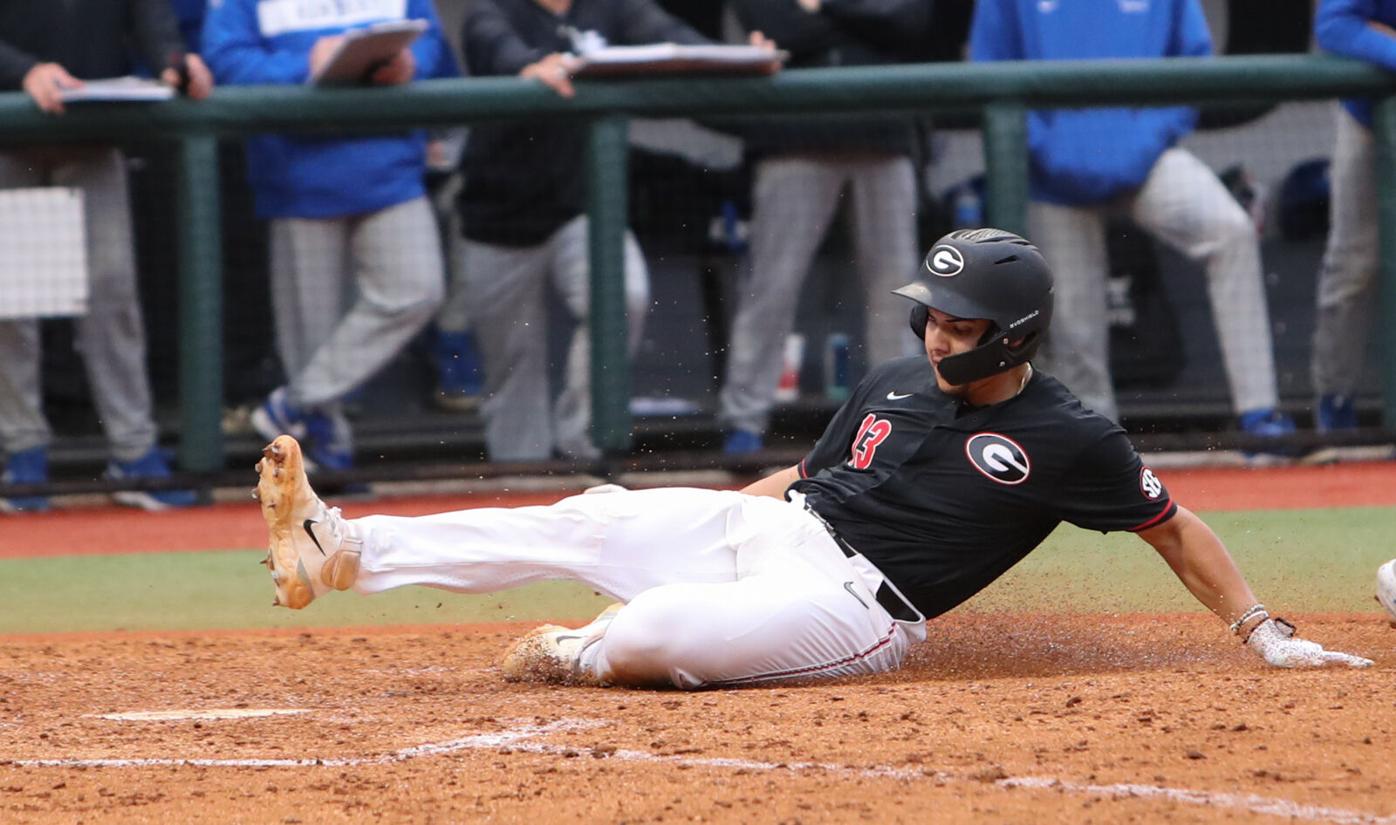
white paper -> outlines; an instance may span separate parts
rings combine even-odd
[[[751,45],[683,45],[671,43],[630,46],[611,46],[588,50],[577,57],[575,74],[626,73],[631,71],[740,72],[764,71],[773,64],[783,62],[789,53]]]
[[[153,79],[130,76],[84,81],[83,87],[75,89],[66,89],[60,92],[60,99],[65,103],[100,102],[145,102],[169,100],[175,96],[175,90],[169,86]]]
[[[88,293],[87,260],[82,190],[73,188],[43,187],[0,190],[0,318],[10,319],[82,315],[87,311]]]

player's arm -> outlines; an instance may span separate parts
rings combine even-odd
[[[772,497],[784,500],[786,491],[790,485],[801,477],[797,465],[779,470],[752,483],[743,488],[740,492],[748,495]]]
[[[1370,660],[1344,653],[1324,650],[1319,644],[1295,637],[1293,626],[1268,614],[1258,603],[1251,589],[1218,536],[1195,514],[1179,505],[1175,516],[1161,524],[1139,531],[1138,535],[1155,548],[1188,590],[1205,606],[1229,624],[1251,649],[1272,665],[1283,667],[1317,667],[1333,664],[1364,668],[1372,664]]]

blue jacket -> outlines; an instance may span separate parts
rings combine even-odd
[[[299,135],[260,135],[247,139],[248,174],[259,216],[266,218],[327,218],[369,213],[424,195],[425,135],[421,130],[397,134],[352,138]],[[443,61],[455,68],[430,0],[362,0],[352,3],[328,3],[317,0],[223,0],[209,4],[202,34],[202,54],[220,84],[297,84],[306,82],[310,49],[318,38],[390,19],[426,19],[432,27],[412,45],[418,78],[440,76]]]
[[[1211,39],[1198,0],[978,0],[970,33],[970,57],[974,61],[1145,58],[1211,55]],[[1095,205],[1141,186],[1159,156],[1195,127],[1196,111],[1187,107],[1164,108],[1110,108],[1031,111],[1028,124],[1032,197],[1039,200],[1074,206]]]
[[[1396,70],[1396,37],[1373,29],[1368,23],[1375,22],[1396,28],[1396,0],[1321,0],[1316,13],[1315,36],[1320,47],[1334,54],[1366,60],[1387,70]],[[1343,104],[1354,117],[1365,126],[1371,127],[1372,103],[1368,98],[1344,99]]]

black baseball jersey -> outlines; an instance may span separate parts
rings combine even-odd
[[[939,391],[924,355],[890,361],[873,370],[834,416],[821,438],[799,466],[801,478],[791,485],[845,542],[871,560],[927,618],[942,614],[978,592],[1028,554],[1062,521],[1099,531],[1138,530],[1164,523],[1177,511],[1163,483],[1144,464],[1121,428],[1087,409],[1056,379],[1037,371],[1017,396],[993,406],[975,408]]]

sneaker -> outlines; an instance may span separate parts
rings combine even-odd
[[[273,390],[261,404],[251,413],[250,420],[254,430],[263,438],[270,441],[283,434],[290,435],[299,440],[306,438],[306,427],[303,413],[289,401],[287,388],[283,386]]]
[[[47,452],[45,447],[39,446],[11,454],[6,461],[0,481],[9,484],[33,484],[48,482]],[[45,512],[51,507],[47,496],[18,496],[9,498],[0,498],[0,512]]]
[[[583,651],[602,638],[613,619],[623,607],[623,603],[618,602],[609,606],[590,623],[579,628],[571,629],[557,625],[543,625],[525,635],[510,649],[501,662],[500,667],[506,681],[518,682],[523,681],[578,685],[600,685],[599,680],[592,674],[582,671],[581,660]]]
[[[1325,394],[1320,397],[1315,408],[1315,428],[1320,433],[1357,429],[1358,424],[1354,397],[1335,394]]]
[[[468,332],[447,332],[438,330],[433,337],[430,353],[437,376],[437,386],[434,398],[437,405],[445,409],[456,411],[470,411],[478,406],[483,386],[483,372],[473,336]]]
[[[300,609],[331,590],[345,590],[352,586],[359,570],[362,539],[336,508],[327,507],[314,492],[308,483],[300,444],[291,436],[281,435],[263,449],[263,457],[257,464],[259,479],[254,495],[259,501],[270,535],[269,552],[263,561],[270,569],[276,592],[274,605]]]
[[[284,434],[304,442],[304,454],[308,472],[322,469],[334,471],[347,470],[353,467],[352,452],[340,446],[344,440],[337,438],[334,420],[323,412],[298,408],[290,402],[286,387],[278,387],[251,413],[252,427],[261,437],[271,441]]]
[[[1294,422],[1289,416],[1273,408],[1265,408],[1243,412],[1238,418],[1239,429],[1245,434],[1263,439],[1276,439],[1274,446],[1253,447],[1247,454],[1253,456],[1260,454],[1282,457],[1292,457],[1301,452],[1288,442],[1288,437],[1295,433],[1296,429]]]
[[[750,430],[738,429],[732,431],[726,438],[723,449],[724,453],[731,455],[738,455],[758,452],[764,448],[764,440],[762,434]]]
[[[198,502],[197,494],[192,490],[125,490],[114,492],[112,496],[115,503],[151,511],[192,506]],[[129,462],[113,461],[106,468],[106,478],[116,480],[167,479],[171,474],[166,454],[157,448],[153,448],[141,457]]]

